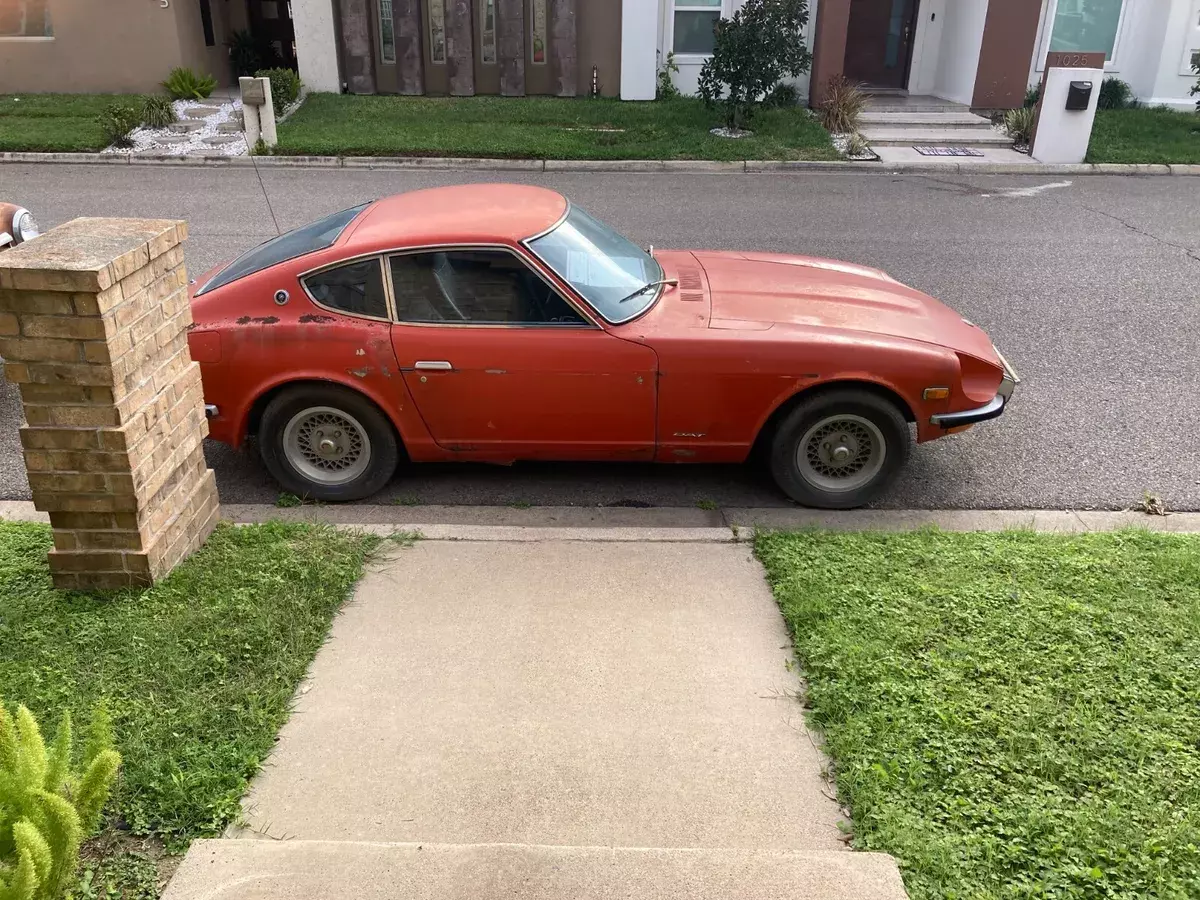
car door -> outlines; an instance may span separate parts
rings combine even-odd
[[[610,335],[564,298],[528,261],[511,249],[459,247],[392,255],[387,261],[397,317],[392,330],[392,346],[410,392],[434,440],[444,448],[482,458],[515,459],[651,459],[655,450],[656,356],[651,349]]]

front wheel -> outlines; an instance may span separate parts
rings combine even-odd
[[[398,462],[398,444],[390,422],[372,402],[356,392],[332,385],[299,385],[285,390],[271,400],[263,413],[259,430],[259,446],[265,465],[282,487],[300,497],[329,502],[341,502],[362,499],[379,491],[392,477]]]
[[[828,509],[850,509],[866,504],[892,483],[906,462],[911,444],[908,423],[895,404],[871,392],[849,388],[823,392],[800,402],[781,422],[771,444],[771,470],[777,484],[791,499],[805,506]]]

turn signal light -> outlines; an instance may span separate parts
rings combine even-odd
[[[923,390],[923,399],[928,400],[938,400],[947,399],[950,395],[950,390],[946,387],[930,387]]]

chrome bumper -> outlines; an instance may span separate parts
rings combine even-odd
[[[973,409],[955,412],[931,415],[931,423],[946,429],[965,426],[997,418],[1002,414],[1016,387],[1020,382],[1020,378],[1002,354],[992,345],[1004,368],[1004,372],[1001,383],[994,398],[983,406]]]

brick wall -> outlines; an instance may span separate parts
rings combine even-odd
[[[0,253],[0,352],[8,380],[19,385],[26,424],[19,431],[35,507],[49,513],[56,543],[49,560],[56,587],[65,588],[110,588],[153,583],[203,543],[219,518],[215,482],[202,454],[202,440],[207,434],[198,364],[190,359],[186,338],[191,319],[182,244],[186,236],[186,223],[175,221],[83,218],[67,223],[30,242]]]

